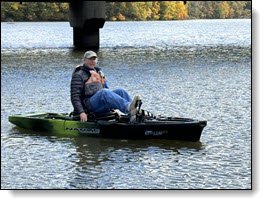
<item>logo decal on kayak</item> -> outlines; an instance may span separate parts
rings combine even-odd
[[[77,131],[84,134],[100,134],[100,129],[90,128],[77,128],[67,127],[66,126],[65,131]]]
[[[150,130],[146,130],[145,133],[145,135],[150,136],[162,136],[160,135],[168,134],[168,130],[160,130],[156,131]]]

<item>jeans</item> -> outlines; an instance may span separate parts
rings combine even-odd
[[[92,97],[88,98],[85,99],[85,105],[89,111],[96,113],[99,113],[108,112],[112,109],[118,109],[122,112],[125,113],[129,113],[129,104],[130,104],[132,100],[128,93],[123,89],[117,89],[112,91],[112,90],[104,88],[96,92]]]

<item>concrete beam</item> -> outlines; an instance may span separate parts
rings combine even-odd
[[[73,38],[74,46],[79,49],[99,49],[99,29],[103,27],[105,22],[105,1],[70,1],[70,26],[73,27]]]

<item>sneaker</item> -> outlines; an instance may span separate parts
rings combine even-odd
[[[130,118],[130,122],[134,122],[136,118],[137,110],[138,103],[136,102],[140,101],[140,96],[136,95],[138,96],[135,96],[131,103],[129,107]]]

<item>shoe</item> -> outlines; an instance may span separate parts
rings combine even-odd
[[[136,116],[137,112],[138,101],[140,101],[140,96],[136,95],[138,96],[135,96],[131,103],[129,107],[130,118],[130,122],[134,122],[136,120]]]
[[[114,111],[115,115],[116,115],[120,118],[122,116],[126,114],[122,112],[118,109],[115,109]]]

